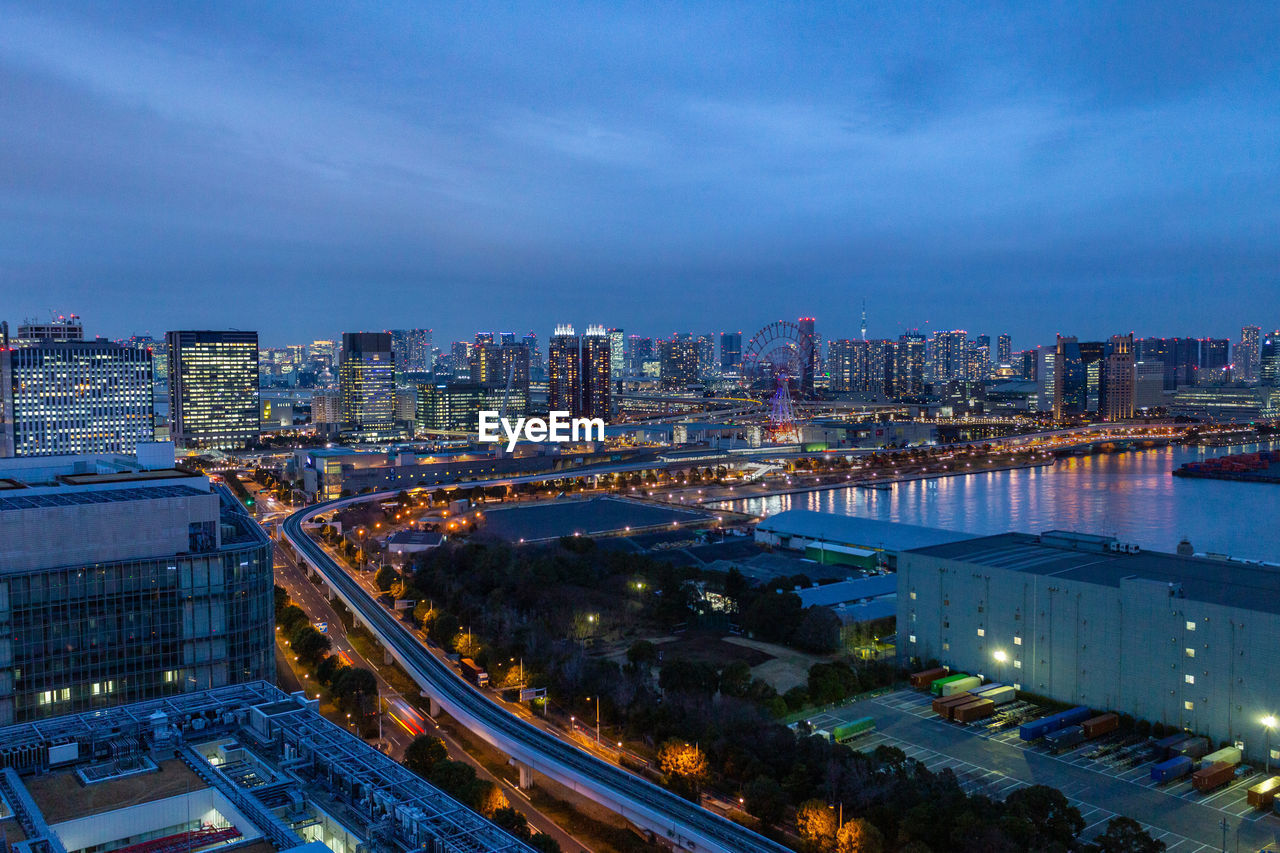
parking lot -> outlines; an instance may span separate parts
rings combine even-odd
[[[907,689],[815,716],[810,721],[815,727],[829,730],[839,723],[867,715],[876,719],[878,731],[849,743],[854,749],[869,750],[880,744],[893,745],[936,772],[951,767],[967,791],[1000,798],[1025,785],[1043,784],[1060,789],[1081,812],[1087,824],[1085,838],[1105,830],[1107,820],[1119,813],[1136,819],[1175,853],[1205,853],[1222,849],[1222,820],[1227,819],[1227,845],[1239,843],[1239,850],[1257,850],[1276,838],[1280,819],[1252,809],[1246,802],[1246,789],[1266,777],[1260,770],[1246,770],[1227,786],[1203,794],[1193,789],[1189,777],[1161,786],[1151,781],[1146,738],[1109,734],[1054,756],[1045,747],[1020,741],[1015,721],[1003,728],[987,727],[991,720],[965,726],[941,719],[931,710],[932,695]]]

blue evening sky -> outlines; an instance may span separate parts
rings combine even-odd
[[[645,334],[756,328],[771,320],[813,315],[827,338],[855,335],[864,298],[875,337],[913,327],[1013,333],[1016,349],[1071,332],[1087,339],[1133,329],[1140,334],[1237,336],[1241,323],[1280,327],[1280,3],[408,3],[0,3],[0,319],[77,311],[92,333],[114,336],[179,327],[258,328],[265,344],[283,344],[363,328],[433,326],[439,343],[485,329],[548,332],[556,321],[617,325]]]

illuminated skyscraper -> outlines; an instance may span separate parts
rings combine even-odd
[[[697,382],[698,374],[698,363],[695,343],[690,333],[675,334],[671,339],[658,340],[657,346],[662,386],[672,390],[682,389]]]
[[[1058,335],[1054,363],[1053,392],[1053,411],[1055,419],[1061,419],[1065,416],[1084,413],[1087,409],[1088,377],[1079,342],[1076,337],[1066,337]]]
[[[1256,381],[1259,377],[1261,328],[1257,326],[1244,326],[1241,330],[1240,342],[1236,349],[1235,367],[1244,381]]]
[[[622,376],[625,371],[624,353],[625,339],[624,329],[619,328],[611,328],[608,332],[610,347],[610,369],[613,379]]]
[[[548,382],[548,406],[551,411],[579,412],[579,402],[581,368],[580,343],[572,325],[563,324],[556,327],[549,343]]]
[[[997,340],[997,360],[999,364],[1004,365],[1012,364],[1011,336],[1007,334],[1000,334]]]
[[[398,373],[425,373],[431,370],[432,329],[402,329],[391,331],[392,347]]]
[[[581,342],[581,408],[576,414],[587,417],[604,419],[607,423],[611,416],[611,369],[612,365],[611,344],[611,335],[606,333],[603,326],[588,326]]]
[[[96,341],[51,338],[31,339],[22,347],[11,347],[5,332],[0,344],[0,457],[23,457],[91,453],[135,453],[138,444],[155,441],[152,357],[149,349],[128,347],[100,339]]]
[[[259,434],[260,421],[258,379],[258,336],[256,332],[235,330],[231,331],[169,331],[166,336],[169,352],[171,437],[179,448],[231,450],[246,448]]]
[[[1134,417],[1135,401],[1135,370],[1133,338],[1131,333],[1127,335],[1118,335],[1112,336],[1105,362],[1101,399],[1100,412],[1107,420],[1112,421]]]
[[[1280,330],[1276,330],[1265,337],[1260,345],[1260,361],[1259,376],[1261,384],[1274,387],[1280,385]]]
[[[892,362],[893,366],[891,387],[893,396],[900,398],[920,395],[924,392],[925,337],[917,332],[903,333],[893,347]]]
[[[942,384],[954,380],[964,380],[968,378],[968,343],[967,332],[962,330],[935,332],[931,339],[931,357],[933,368],[932,382]]]
[[[819,364],[819,342],[816,335],[814,318],[809,317],[799,319],[797,324],[800,332],[800,352],[802,364],[802,374],[799,378],[799,386],[801,394],[805,396],[812,396],[814,391],[814,378],[817,372]]]
[[[696,337],[695,342],[699,377],[710,375],[714,371],[715,363],[715,345],[713,336],[709,334],[704,334]]]
[[[398,432],[395,422],[395,366],[391,337],[388,333],[355,332],[344,333],[339,371],[339,381],[342,398],[342,418],[344,428],[353,432],[358,439],[377,440],[396,437]]]

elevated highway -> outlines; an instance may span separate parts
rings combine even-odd
[[[321,503],[292,514],[281,524],[281,534],[305,565],[325,579],[326,584],[416,682],[427,696],[467,728],[521,765],[522,783],[534,770],[629,819],[633,823],[680,849],[710,853],[786,853],[789,849],[568,744],[508,713],[454,673],[451,668],[428,650],[406,626],[377,602],[303,529],[303,524],[315,515],[359,502],[381,500],[396,496],[395,490]]]

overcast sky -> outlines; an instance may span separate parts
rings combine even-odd
[[[1131,329],[1143,334],[1237,336],[1241,323],[1280,327],[1280,3],[937,4],[881,3],[464,3],[208,3],[0,3],[0,319],[79,312],[91,333],[115,336],[174,328],[255,328],[269,345],[332,336],[344,330],[431,326],[442,343],[485,329],[548,332],[555,322],[600,323],[646,334],[756,329],[771,320],[813,315],[827,338],[855,335],[864,298],[873,336],[895,336],[907,327],[1013,333],[1017,349],[1069,332],[1089,339]]]

